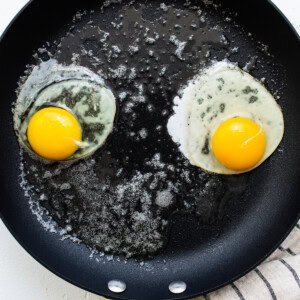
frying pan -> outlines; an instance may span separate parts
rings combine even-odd
[[[144,267],[135,259],[123,260],[100,260],[96,262],[90,258],[90,250],[83,244],[76,244],[68,240],[61,240],[60,236],[44,230],[29,208],[28,201],[19,183],[19,165],[20,161],[18,144],[13,129],[11,107],[16,98],[15,92],[19,78],[24,72],[26,64],[31,62],[33,51],[39,48],[44,42],[54,39],[71,23],[72,17],[77,11],[96,7],[102,1],[69,1],[47,0],[43,1],[31,1],[14,20],[2,37],[0,46],[1,88],[0,114],[1,124],[0,152],[1,162],[0,166],[1,186],[0,214],[4,223],[17,240],[37,261],[62,278],[82,288],[109,298],[122,299],[181,299],[203,294],[223,286],[244,275],[265,259],[285,238],[298,220],[300,209],[300,141],[299,137],[300,125],[300,91],[299,87],[300,69],[300,40],[288,22],[270,2],[261,0],[229,1],[221,1],[224,8],[237,13],[234,17],[246,33],[251,31],[251,38],[268,46],[277,67],[276,80],[268,83],[268,87],[275,92],[277,84],[282,83],[280,91],[280,104],[283,110],[285,121],[285,134],[280,149],[269,160],[249,175],[246,191],[240,196],[239,201],[229,202],[224,210],[226,217],[213,224],[202,224],[189,217],[174,217],[171,228],[169,241],[165,249],[153,259],[146,262]],[[112,280],[120,280],[126,283],[126,289],[121,293],[115,293],[109,290],[108,282]],[[179,294],[171,293],[169,289],[170,282],[182,281],[186,283],[186,290]],[[245,62],[246,52],[235,55],[235,61]],[[245,40],[235,35],[236,42],[242,44]],[[108,10],[105,16],[107,21],[112,20]],[[254,69],[257,76],[264,75],[268,78],[268,74],[261,74]],[[184,4],[177,0],[176,5]],[[190,79],[185,75],[184,80]]]

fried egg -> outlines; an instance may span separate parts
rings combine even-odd
[[[284,123],[282,111],[274,98],[261,82],[231,63],[225,62],[217,62],[190,81],[186,88],[182,90],[181,95],[174,98],[174,113],[168,121],[167,128],[174,142],[178,144],[181,151],[191,164],[210,172],[221,174],[237,174],[249,171],[257,167],[269,157],[279,145],[284,133]]]
[[[85,67],[72,65],[68,66],[61,65],[55,60],[49,60],[34,68],[26,81],[22,86],[17,99],[14,110],[14,128],[20,143],[27,151],[40,158],[51,161],[73,161],[90,156],[100,147],[104,144],[113,127],[116,110],[116,102],[113,93],[105,84],[102,78]]]

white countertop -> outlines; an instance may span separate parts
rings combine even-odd
[[[28,300],[99,300],[103,298],[87,292],[72,285],[66,282],[50,272],[38,263],[26,252],[22,248],[10,234],[0,219],[0,300],[18,300],[16,299]],[[0,0],[0,35],[4,31],[6,27],[18,11],[23,7],[27,0]],[[285,14],[300,33],[300,0],[272,0]]]

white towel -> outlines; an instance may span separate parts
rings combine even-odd
[[[231,284],[225,287],[201,297],[196,298],[193,300],[300,300],[300,220],[298,223],[280,247],[259,266],[243,277]]]

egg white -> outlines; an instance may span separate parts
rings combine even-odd
[[[282,111],[274,98],[263,85],[249,74],[240,69],[235,65],[225,62],[217,62],[190,81],[188,85],[182,92],[181,96],[174,97],[174,115],[169,119],[167,127],[170,134],[173,140],[180,145],[180,149],[185,156],[189,159],[190,163],[207,171],[220,174],[236,174],[246,172],[232,170],[225,167],[216,159],[211,148],[211,140],[214,133],[217,128],[223,121],[236,116],[246,117],[258,123],[262,128],[265,134],[267,142],[265,152],[260,162],[255,166],[247,171],[255,168],[268,158],[275,150],[278,146],[283,136],[284,130],[284,123]]]
[[[27,129],[30,118],[41,108],[49,106],[57,106],[68,110],[76,116],[83,132],[82,141],[79,145],[79,149],[67,160],[72,161],[89,156],[102,146],[113,128],[114,119],[116,111],[116,103],[114,95],[108,87],[106,87],[102,78],[88,69],[83,67],[74,65],[66,66],[60,64],[55,60],[49,60],[34,68],[31,74],[21,88],[15,106],[13,120],[14,118],[14,127],[20,143],[26,150],[35,155],[27,139]]]

